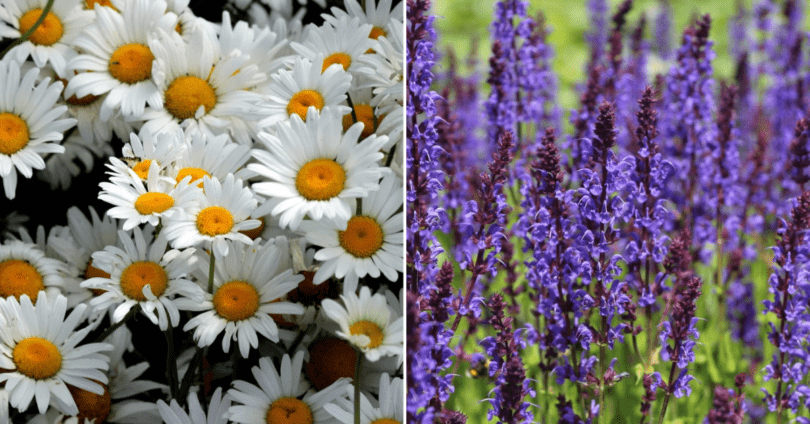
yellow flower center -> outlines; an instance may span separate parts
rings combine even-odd
[[[398,421],[393,419],[387,418],[383,418],[374,421],[369,424],[402,424]]]
[[[313,415],[308,405],[304,402],[298,399],[290,397],[285,397],[277,400],[271,404],[266,417],[267,424],[313,424]]]
[[[370,32],[369,37],[369,38],[376,39],[381,36],[386,36],[387,32],[382,28],[375,26],[374,26]]]
[[[223,284],[216,292],[213,297],[213,302],[215,309],[220,316],[230,321],[238,321],[246,319],[254,315],[259,308],[260,297],[258,291],[250,284],[244,281],[236,280]]]
[[[44,20],[31,35],[28,40],[34,44],[48,46],[52,45],[59,41],[63,35],[64,31],[63,25],[58,17],[51,12],[48,12]],[[39,8],[28,11],[22,15],[19,21],[20,33],[25,34],[31,29],[42,14],[43,9]]]
[[[350,344],[343,340],[331,337],[312,342],[308,349],[310,356],[310,360],[304,366],[305,373],[308,379],[317,390],[321,390],[327,387],[342,377],[353,378],[356,362],[356,351]]]
[[[84,275],[86,279],[97,277],[104,278],[110,278],[111,276],[110,274],[93,266],[92,258],[88,263]],[[100,289],[90,289],[94,296],[98,296],[106,292],[106,290]]]
[[[178,34],[182,35],[183,33],[182,26],[180,22],[179,21],[176,25],[175,30]]]
[[[148,176],[148,172],[152,162],[151,159],[145,159],[135,164],[132,168],[139,178],[143,180],[146,180]]]
[[[99,4],[103,6],[109,7],[117,11],[117,7],[116,9],[112,4],[110,0],[85,0],[86,9],[93,10],[95,6],[95,4]]]
[[[361,139],[363,139],[374,133],[375,127],[373,109],[370,105],[358,104],[353,106],[358,122],[364,123],[364,127],[361,133]],[[354,123],[354,121],[351,113],[343,116],[343,129],[345,133]]]
[[[369,258],[381,248],[383,244],[384,236],[382,228],[376,220],[372,218],[363,216],[354,216],[348,221],[346,231],[338,231],[338,236],[341,247],[349,253],[358,258]]]
[[[264,217],[260,217],[256,219],[261,223],[257,228],[249,230],[243,230],[239,232],[244,234],[253,240],[259,237],[263,232],[265,228],[265,221]]]
[[[382,28],[375,26],[374,26],[370,32],[369,37],[369,38],[377,40],[380,36],[386,36],[387,32]],[[371,54],[375,52],[373,49],[369,48],[365,53],[367,54]]]
[[[84,423],[85,419],[90,420],[95,419],[95,423],[103,423],[108,417],[111,410],[111,395],[106,384],[93,380],[96,383],[101,385],[104,389],[103,394],[99,395],[86,390],[69,385],[67,387],[75,402],[79,411],[77,416],[80,423]]]
[[[344,168],[332,159],[314,159],[301,167],[296,177],[296,188],[301,195],[308,200],[328,200],[338,195],[344,189],[346,178]]]
[[[314,106],[319,112],[323,107],[325,103],[322,95],[316,91],[312,90],[303,90],[293,95],[287,107],[287,111],[288,115],[297,114],[302,120],[306,121],[307,110],[310,106]]]
[[[197,187],[203,188],[203,182],[201,179],[205,176],[210,176],[210,173],[203,169],[194,167],[186,167],[179,170],[177,175],[175,179],[178,183],[188,176],[192,176],[190,182],[201,180]]]
[[[145,80],[151,77],[152,64],[154,57],[149,47],[139,44],[132,43],[124,45],[115,50],[111,56],[108,68],[111,75],[115,78],[125,83],[132,84]]]
[[[28,127],[25,121],[18,116],[10,113],[0,113],[0,153],[7,155],[12,155],[27,145],[30,140]]]
[[[352,62],[351,58],[347,53],[338,52],[330,55],[324,59],[322,67],[322,74],[330,66],[334,64],[340,64],[346,71],[350,66]]]
[[[43,278],[36,268],[27,262],[16,259],[10,259],[0,262],[0,297],[5,298],[13,296],[19,300],[23,294],[28,295],[32,302],[36,301],[39,291],[44,289]]]
[[[169,195],[165,193],[155,192],[149,192],[139,196],[135,203],[135,207],[138,212],[143,215],[149,215],[155,213],[163,213],[174,205],[174,199]]]
[[[234,224],[234,220],[232,214],[225,208],[217,206],[211,206],[202,210],[197,216],[196,224],[199,232],[204,235],[213,236],[221,235],[230,232]]]
[[[363,348],[376,348],[383,344],[384,335],[379,325],[370,321],[362,320],[364,321],[358,321],[350,326],[350,334],[355,335],[364,335],[370,338],[370,342]]]
[[[143,289],[146,285],[150,285],[150,289],[154,296],[158,297],[162,295],[166,289],[168,284],[168,277],[164,269],[159,264],[148,261],[139,261],[131,264],[122,272],[120,285],[123,293],[130,298],[139,301],[145,301],[148,299],[142,294]]]
[[[170,84],[165,93],[165,107],[172,115],[181,120],[193,118],[200,106],[204,106],[205,112],[208,113],[212,110],[216,103],[217,99],[214,89],[208,82],[194,76],[183,76],[177,78]]]
[[[49,378],[57,374],[62,365],[62,356],[57,347],[51,341],[38,337],[30,337],[20,341],[14,348],[12,352],[12,358],[19,372],[28,377],[39,380]]]

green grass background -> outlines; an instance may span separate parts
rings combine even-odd
[[[532,0],[530,4],[529,13],[532,17],[539,11],[543,12],[551,29],[548,41],[554,47],[555,55],[553,66],[560,85],[560,102],[565,112],[577,106],[578,95],[573,86],[586,80],[584,69],[588,55],[588,47],[584,36],[591,26],[586,6],[586,0],[563,1],[559,0],[547,1]],[[432,11],[437,17],[435,24],[439,33],[438,49],[443,53],[448,46],[452,46],[460,57],[466,57],[470,49],[470,42],[474,37],[479,40],[478,58],[480,71],[485,74],[488,69],[488,57],[490,53],[489,26],[492,16],[494,0],[436,0]],[[732,77],[734,64],[728,55],[729,39],[727,25],[736,12],[736,0],[710,0],[698,2],[681,0],[671,0],[670,5],[674,14],[672,29],[672,41],[673,52],[677,47],[683,30],[695,16],[709,13],[713,19],[710,36],[716,43],[714,49],[719,54],[713,64],[716,76],[720,78]],[[627,27],[634,28],[641,14],[645,12],[647,20],[647,38],[652,41],[654,21],[660,7],[660,0],[636,0],[628,17]],[[650,60],[651,75],[658,72],[665,72],[669,65],[660,61]],[[745,0],[741,2],[750,10],[753,0]],[[611,14],[620,1],[611,0]],[[608,29],[613,25],[608,21]]]
[[[714,386],[734,387],[734,376],[741,372],[753,372],[756,381],[745,389],[746,396],[760,403],[762,386],[774,392],[775,382],[763,382],[761,370],[766,363],[754,364],[747,358],[751,355],[741,344],[731,340],[726,330],[727,323],[720,316],[719,294],[713,282],[713,267],[698,270],[706,282],[696,315],[704,319],[699,327],[701,338],[696,350],[696,362],[689,368],[698,380],[691,383],[694,392],[689,398],[671,399],[665,423],[700,423],[711,407]],[[584,69],[588,54],[585,36],[590,24],[584,0],[574,1],[530,1],[529,13],[533,16],[540,10],[544,13],[551,30],[548,40],[555,52],[553,65],[560,87],[559,100],[564,113],[562,122],[567,122],[569,110],[578,107],[579,94],[574,85],[584,83]],[[460,58],[467,57],[473,38],[478,40],[478,70],[485,79],[488,69],[487,61],[490,52],[488,27],[491,20],[493,0],[437,0],[432,13],[438,16],[435,22],[439,35],[437,47],[442,54],[451,46]],[[671,45],[673,51],[677,49],[682,31],[696,15],[708,13],[712,16],[711,38],[718,58],[713,62],[715,77],[726,80],[734,74],[733,63],[728,53],[729,39],[727,24],[736,12],[736,0],[711,0],[698,3],[690,1],[670,1],[674,16]],[[633,365],[632,353],[627,344],[619,344],[609,355],[620,358],[617,372],[627,372],[631,375],[608,390],[605,422],[639,423],[639,401],[643,393],[640,377],[643,372],[659,371],[666,379],[669,371],[669,364],[646,369]],[[486,401],[493,386],[486,379],[465,377],[470,364],[460,363],[454,383],[456,390],[445,406],[468,414],[468,423],[485,423],[490,405]],[[750,280],[754,282],[758,311],[762,310],[761,300],[771,297],[767,291],[767,279],[770,271],[768,246],[775,244],[772,235],[754,239],[762,257],[751,266]],[[557,419],[553,406],[557,392],[543,392],[540,381],[536,383],[537,397],[528,400],[537,405],[535,421],[554,423]],[[633,29],[641,13],[646,13],[648,24],[646,38],[652,42],[654,21],[660,4],[658,0],[636,0],[628,21],[628,27]],[[774,351],[766,336],[766,327],[771,317],[757,313],[765,362],[770,359]],[[539,358],[536,346],[522,352],[529,377],[540,377],[535,366]],[[465,344],[467,353],[480,352],[477,342],[489,334],[480,329]],[[667,72],[669,64],[650,58],[650,74]],[[503,275],[498,275],[485,296],[504,289]],[[449,236],[438,235],[447,252],[453,249]],[[574,399],[574,388],[568,382],[563,388],[569,399]],[[462,271],[456,266],[456,287],[462,287]],[[653,406],[654,422],[663,396],[659,391],[659,401]],[[611,0],[611,13],[621,1]],[[482,86],[482,97],[488,95],[490,88]],[[741,3],[750,10],[752,1],[746,0]],[[776,423],[772,413],[764,422]],[[457,334],[463,334],[466,326],[463,322]],[[641,351],[646,350],[643,338],[639,342]],[[524,320],[531,320],[524,307]],[[522,302],[528,306],[528,298],[523,295]],[[520,247],[516,246],[516,255],[520,256]]]

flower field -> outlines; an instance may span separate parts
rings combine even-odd
[[[475,67],[480,55],[442,50],[430,2],[413,0],[407,8],[407,246],[407,421],[426,423],[501,422],[810,423],[809,328],[810,270],[807,266],[810,220],[809,69],[805,4],[794,1],[738,2],[734,15],[720,20],[699,10],[685,19],[680,8],[645,2],[590,0],[577,7],[587,7],[586,55],[577,55],[575,46],[552,44],[542,2],[497,1],[488,28],[488,63]],[[583,78],[571,86],[557,64],[582,57]],[[560,100],[561,93],[574,89],[574,102]]]

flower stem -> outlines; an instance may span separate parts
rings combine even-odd
[[[658,420],[658,424],[662,424],[664,419],[665,414],[667,409],[671,393],[673,389],[673,380],[675,372],[676,363],[673,362],[671,369],[669,378],[666,389],[667,389],[661,411],[660,411]]]
[[[360,384],[361,366],[363,357],[364,355],[362,351],[356,350],[357,357],[354,376],[353,380],[354,386],[354,424],[361,424],[360,399]]]
[[[214,278],[215,260],[215,256],[213,248],[213,244],[212,243],[210,252],[209,271],[209,276],[208,281],[207,292],[213,294],[213,282]]]
[[[185,405],[191,385],[199,371],[201,375],[201,366],[204,354],[204,348],[198,348],[189,364],[188,368],[181,382],[178,402],[182,405]]]
[[[170,324],[164,333],[166,338],[167,346],[167,350],[166,371],[171,392],[171,399],[178,399],[179,395],[178,374],[174,346],[173,328]]]
[[[116,330],[123,325],[128,321],[141,310],[140,304],[135,304],[130,310],[120,321],[111,325],[100,335],[93,342],[102,342],[108,337]]]
[[[41,14],[32,27],[24,34],[13,42],[0,53],[0,59],[4,58],[9,51],[13,48],[22,43],[28,40],[33,33],[37,30],[44,21],[53,6],[54,0],[48,0]]]

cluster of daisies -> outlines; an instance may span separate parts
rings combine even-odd
[[[319,24],[301,24],[300,15],[260,8],[252,1],[236,1],[251,21],[235,20],[225,11],[219,24],[195,16],[185,0],[0,0],[0,37],[18,39],[0,59],[0,173],[6,198],[15,198],[19,174],[30,179],[35,173],[56,188],[72,189],[70,181],[102,157],[108,172],[97,197],[110,207],[104,213],[80,204],[67,211],[67,225],[5,234],[0,249],[0,423],[228,423],[337,423],[392,424],[404,421],[402,284],[403,260],[403,7],[388,0],[345,0],[345,8],[332,7]],[[166,376],[154,375],[155,366],[138,353],[155,348],[134,342],[133,329],[165,334]],[[113,139],[124,145],[114,152]]]

